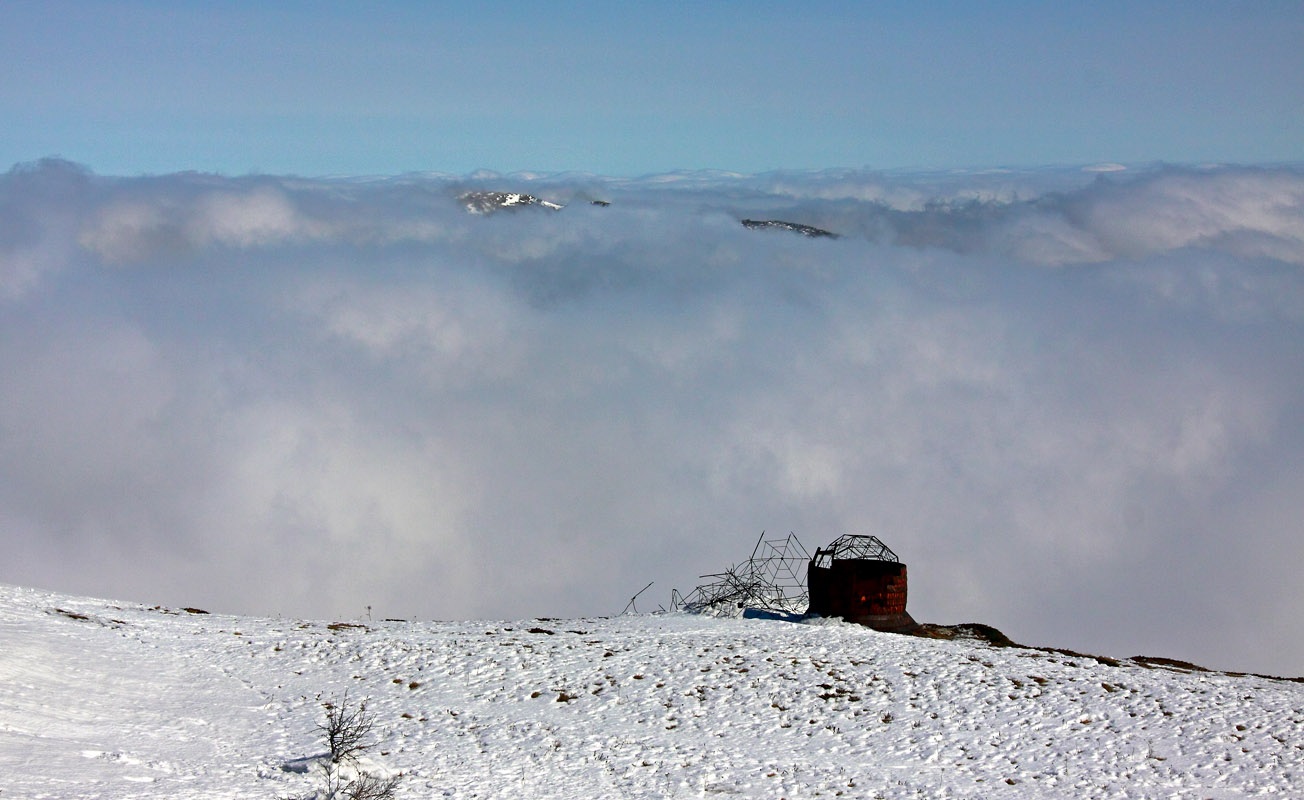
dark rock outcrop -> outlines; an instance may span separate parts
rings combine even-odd
[[[777,229],[795,232],[808,237],[820,237],[839,238],[837,234],[812,226],[780,220],[760,220],[744,219],[740,222],[749,229]]]

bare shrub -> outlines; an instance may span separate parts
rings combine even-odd
[[[392,800],[403,775],[399,773],[385,778],[358,768],[360,755],[374,745],[371,739],[375,726],[374,716],[367,711],[365,702],[351,703],[347,692],[338,703],[323,702],[326,713],[325,721],[316,727],[326,739],[330,759],[318,763],[321,783],[319,790],[298,800]]]
[[[367,710],[365,701],[352,706],[347,691],[338,704],[324,703],[326,714],[325,722],[317,726],[325,737],[332,763],[338,764],[344,761],[355,761],[360,754],[371,747],[370,738],[374,728],[374,718]]]
[[[343,798],[345,800],[391,800],[402,777],[401,773],[386,778],[382,778],[368,772],[360,772],[356,777],[340,788],[338,794],[331,796]]]

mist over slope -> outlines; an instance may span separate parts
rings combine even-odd
[[[403,772],[396,797],[672,797],[678,795],[1011,798],[1233,797],[1290,792],[1304,763],[1297,730],[1304,724],[1304,684],[989,645],[971,640],[944,641],[881,633],[832,619],[806,624],[676,614],[510,622],[329,622],[209,615],[199,610],[99,601],[0,585],[0,788],[19,797],[300,797],[321,786],[312,765],[322,759],[324,704],[365,704],[375,726],[361,765],[377,776]]]
[[[365,180],[183,174],[133,178],[104,177],[63,161],[17,165],[0,180],[0,581],[258,614],[471,618],[614,613],[649,579],[663,596],[739,559],[760,530],[795,531],[811,548],[846,532],[878,534],[910,564],[912,614],[919,620],[991,622],[1021,640],[1122,656],[1152,652],[1239,670],[1297,674],[1304,659],[1304,598],[1298,590],[1304,491],[1304,174],[1295,168],[1212,167],[909,174],[838,171],[747,176],[695,172],[624,180],[586,175],[413,175]],[[471,189],[526,193],[566,207],[470,216],[455,198]],[[743,219],[780,219],[840,234],[838,240],[742,227]]]

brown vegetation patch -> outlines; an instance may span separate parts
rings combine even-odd
[[[995,647],[1010,647],[1028,649],[1025,645],[1018,644],[993,626],[979,623],[963,623],[955,625],[924,624],[907,634],[921,637],[951,640],[956,639],[965,639],[983,641]]]
[[[1207,668],[1185,661],[1163,657],[1143,656],[1134,656],[1130,660],[1140,665],[1152,668],[1161,667],[1190,672],[1210,672]]]

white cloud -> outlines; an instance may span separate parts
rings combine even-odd
[[[1304,175],[1295,172],[1259,170],[1241,171],[1217,170],[1205,172],[1169,171],[1139,182],[1096,187],[1070,202],[1067,210],[1115,256],[1137,257],[1194,246],[1222,250],[1243,258],[1265,257],[1304,266]]]
[[[1248,574],[1278,575],[1304,506],[1293,486],[1304,404],[1304,276],[1300,275],[1304,178],[1293,169],[1130,170],[1101,177],[1078,170],[899,176],[849,172],[744,177],[696,174],[676,181],[528,176],[343,181],[183,175],[122,180],[48,162],[1,177],[1,221],[0,376],[0,520],[7,554],[0,580],[254,613],[437,616],[612,613],[649,579],[664,593],[741,558],[759,530],[794,531],[811,547],[848,531],[879,534],[911,564],[912,609],[921,619],[989,621],[1019,638],[1125,655],[1133,648],[1242,668],[1289,672],[1304,652],[1298,645],[1245,653],[1256,637],[1303,641],[1303,598],[1277,583],[1243,586],[1236,602],[1297,612],[1211,616],[1199,599],[1231,548]],[[483,183],[570,202],[563,211],[465,215],[454,197]],[[833,241],[742,228],[741,217],[790,219],[843,233]]]
[[[18,164],[0,179],[0,301],[17,298],[38,286],[46,274],[57,271],[76,254],[76,243],[69,231],[93,197],[88,173],[78,166],[60,161],[48,160],[31,164]]]

